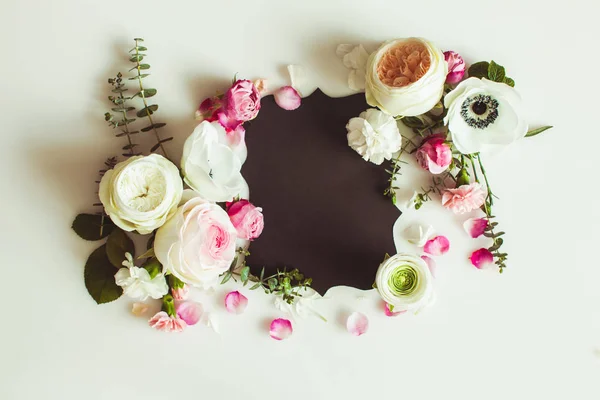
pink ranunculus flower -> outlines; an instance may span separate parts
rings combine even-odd
[[[186,322],[179,318],[169,316],[166,312],[160,311],[149,320],[149,325],[154,328],[160,331],[169,332],[182,332],[187,326]]]
[[[416,153],[416,158],[422,168],[434,174],[439,174],[448,169],[452,161],[452,151],[450,145],[447,143],[444,135],[433,135],[426,139]]]
[[[166,270],[185,283],[205,289],[213,287],[218,283],[218,277],[229,268],[235,257],[237,233],[227,214],[221,207],[198,196],[195,192],[187,191],[185,196],[193,196],[186,201],[164,225],[157,230],[154,246],[154,250],[157,258]]]
[[[448,64],[448,73],[446,79],[446,83],[453,84],[460,82],[463,78],[465,73],[465,63],[462,57],[457,53],[453,51],[445,51],[444,54],[445,59]]]
[[[233,131],[240,125],[255,118],[260,110],[261,105],[260,101],[261,97],[260,92],[250,80],[238,80],[233,85],[225,94],[222,100],[222,108],[218,115],[219,122],[229,131]]]
[[[479,208],[483,205],[486,197],[486,192],[480,183],[472,183],[470,184],[466,184],[454,189],[446,189],[442,195],[442,205],[457,214],[463,214]]]
[[[178,301],[183,301],[187,299],[189,295],[189,286],[184,284],[184,286],[180,288],[173,288],[171,291],[173,298]]]
[[[231,221],[237,232],[239,238],[250,240],[253,240],[259,237],[263,230],[264,226],[264,220],[261,208],[255,206],[247,200],[242,199],[235,202],[229,203],[227,205],[227,212]]]

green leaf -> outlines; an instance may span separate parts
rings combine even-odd
[[[223,280],[222,278],[221,284],[224,284],[230,280],[232,276],[232,273],[229,271],[227,271],[224,275]]]
[[[115,227],[109,217],[100,215],[90,214],[78,214],[72,224],[72,229],[83,239],[92,241],[99,240],[109,235]]]
[[[410,128],[425,128],[426,126],[425,122],[421,119],[418,117],[405,117],[400,120],[405,126],[406,126]]]
[[[554,126],[545,126],[528,131],[525,137],[532,137],[537,135],[553,127]]]
[[[158,109],[158,105],[151,105],[147,107],[145,107],[137,112],[136,115],[139,117],[144,117],[150,115],[152,115]]]
[[[257,283],[251,287],[250,286],[250,290],[254,290],[260,287],[261,285],[260,281],[259,283]]]
[[[144,58],[145,54],[140,54],[136,55],[132,55],[129,60],[129,61],[134,62],[141,62]]]
[[[155,256],[154,250],[153,248],[149,248],[146,252],[136,258],[138,259],[142,259],[151,258]]]
[[[472,64],[468,70],[468,73],[469,77],[483,78],[487,78],[488,76],[488,71],[490,63],[486,61],[483,61]]]
[[[141,38],[134,38],[134,42],[135,41],[143,42],[145,40]]]
[[[250,268],[247,266],[241,269],[240,276],[241,281],[245,283],[246,282],[248,281],[249,277]]]
[[[161,140],[151,148],[150,152],[153,152],[157,150],[161,145],[163,143],[173,140],[173,137],[168,137],[170,138],[163,139]]]
[[[512,78],[506,77],[505,76],[504,83],[512,87],[516,86],[515,85],[515,81]]]
[[[144,89],[144,90],[137,93],[136,95],[140,96],[141,97],[148,98],[153,96],[157,94],[157,90],[155,89],[149,88],[151,89]]]
[[[163,127],[166,126],[166,123],[154,123],[154,124],[141,129],[142,132],[146,132],[150,131],[154,129],[158,129]]]
[[[124,253],[129,252],[135,258],[135,248],[133,242],[123,230],[117,228],[109,235],[106,246],[107,257],[114,267],[118,268],[122,268],[122,263],[126,258]]]
[[[162,272],[163,268],[161,263],[155,258],[149,258],[142,266],[143,268],[147,270],[151,279],[153,279]]]
[[[489,65],[488,70],[488,79],[492,80],[493,81],[503,83],[505,79],[506,75],[505,74],[505,68],[502,66],[496,63],[492,60]]]
[[[130,107],[131,106],[127,107],[123,107],[111,108],[112,111],[117,112],[127,112],[131,111],[135,109],[135,107]]]
[[[93,299],[99,304],[107,303],[116,300],[121,296],[123,292],[122,288],[115,283],[115,269],[107,257],[106,244],[96,249],[89,257],[85,265],[84,274],[84,280],[86,288]]]

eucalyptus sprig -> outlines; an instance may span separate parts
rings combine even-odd
[[[398,175],[401,175],[400,171],[401,169],[401,164],[405,163],[407,162],[402,161],[401,157],[408,147],[412,142],[408,141],[404,146],[403,145],[397,155],[391,162],[391,169],[386,168],[385,170],[390,176],[388,179],[388,187],[384,190],[383,195],[391,198],[393,204],[396,204],[396,195],[395,190],[399,188],[393,185]]]
[[[157,94],[157,90],[153,88],[144,88],[142,80],[151,74],[142,72],[150,69],[150,65],[142,62],[146,56],[143,52],[148,48],[139,44],[144,40],[140,38],[135,38],[135,47],[130,50],[131,55],[130,60],[136,65],[130,71],[136,70],[136,76],[128,79],[133,80],[137,80],[139,87],[139,91],[133,97],[138,96],[142,99],[144,107],[135,114],[140,118],[147,117],[150,124],[140,130],[146,132],[152,131],[155,135],[157,143],[149,151],[154,152],[160,148],[161,151],[166,158],[169,158],[163,144],[173,139],[173,137],[162,139],[157,131],[167,123],[155,122],[152,116],[158,109],[158,104],[148,104],[147,99]]]
[[[127,101],[132,99],[131,97],[127,97],[123,94],[128,91],[123,82],[123,75],[119,72],[115,78],[109,78],[108,83],[112,85],[113,89],[110,91],[116,95],[107,96],[114,106],[110,110],[121,114],[121,120],[116,120],[113,114],[109,112],[105,113],[105,119],[113,129],[121,128],[120,132],[116,134],[116,137],[121,137],[126,136],[128,143],[122,149],[127,152],[122,155],[128,157],[129,157],[141,154],[134,151],[137,144],[133,143],[131,136],[140,132],[138,131],[131,131],[128,126],[135,121],[135,118],[128,118],[128,112],[135,110],[135,107],[128,105]]]

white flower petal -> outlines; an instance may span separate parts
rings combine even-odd
[[[347,318],[346,327],[348,332],[355,336],[360,336],[368,331],[369,324],[368,319],[364,314],[358,312],[354,312]]]
[[[406,240],[411,243],[416,245],[419,247],[423,247],[427,241],[433,237],[435,233],[434,228],[430,225],[413,224],[404,230]]]

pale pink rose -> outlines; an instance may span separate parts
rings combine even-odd
[[[422,168],[429,171],[433,174],[439,174],[448,169],[452,161],[452,151],[444,136],[445,135],[432,135],[425,141],[417,151],[415,155],[417,160]]]
[[[481,269],[493,265],[494,261],[493,254],[489,250],[485,248],[481,248],[481,249],[474,251],[470,257],[470,261],[476,268]]]
[[[227,203],[227,212],[231,221],[237,232],[239,238],[249,240],[253,240],[259,237],[263,230],[264,226],[264,220],[261,208],[255,206],[247,200],[242,199],[232,203]]]
[[[481,184],[477,183],[472,183],[470,184],[466,184],[454,189],[446,189],[442,195],[442,205],[457,214],[462,214],[479,208],[485,203],[486,193]]]
[[[249,80],[238,80],[233,85],[225,94],[222,100],[222,108],[218,115],[219,122],[229,131],[234,130],[243,123],[253,119],[257,116],[261,106],[260,101],[261,97],[259,91],[253,83]]]
[[[149,320],[149,325],[155,329],[166,332],[182,332],[187,326],[186,322],[178,318],[171,317],[165,311],[160,311]]]
[[[189,286],[184,284],[184,286],[180,288],[173,288],[171,291],[173,298],[178,301],[183,301],[187,299],[189,295]]]
[[[446,79],[446,83],[455,84],[461,81],[464,76],[466,67],[463,59],[458,53],[451,51],[445,51],[444,54],[445,59],[448,64],[448,73]]]

